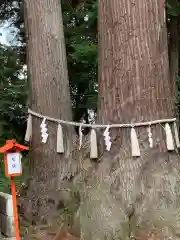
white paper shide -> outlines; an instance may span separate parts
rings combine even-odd
[[[46,123],[44,122],[46,122],[46,118],[44,118],[40,126],[41,130],[42,143],[46,143],[48,138],[47,127]]]
[[[105,130],[103,136],[104,134],[104,139],[107,152],[108,151],[110,151],[112,143],[111,141],[110,132],[109,133],[110,126],[107,126]]]

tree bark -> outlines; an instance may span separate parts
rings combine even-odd
[[[168,29],[169,37],[169,60],[170,72],[171,86],[173,94],[176,92],[176,79],[178,75],[179,67],[179,17],[176,16],[176,17],[171,16],[171,18]],[[176,97],[174,94],[174,98]]]
[[[152,149],[149,149],[147,129],[143,127],[136,129],[140,143],[141,157],[137,158],[131,158],[130,129],[111,129],[110,134],[113,142],[110,154],[102,149],[100,161],[93,176],[89,178],[85,188],[85,193],[82,197],[81,214],[82,239],[124,239],[152,239],[153,235],[157,239],[178,239],[179,229],[179,205],[178,200],[179,192],[178,188],[180,164],[176,152],[168,152],[166,147],[165,140],[164,126],[158,125],[152,127],[154,145]],[[174,92],[172,92],[170,77],[169,66],[167,36],[164,1],[148,0],[133,1],[129,0],[99,0],[99,52],[100,56],[99,79],[99,98],[98,121],[104,124],[141,122],[174,117]]]
[[[67,66],[64,36],[63,29],[63,24],[61,8],[61,4],[59,0],[26,0],[25,3],[26,13],[25,17],[26,21],[27,41],[28,69],[29,75],[32,85],[32,89],[31,106],[32,110],[47,116],[67,120],[72,120],[71,104]],[[65,149],[65,154],[61,155],[56,153],[56,144],[57,124],[46,121],[49,135],[47,143],[43,144],[41,141],[40,125],[43,120],[33,117],[32,159],[31,164],[31,175],[30,186],[27,194],[33,206],[33,208],[39,216],[51,218],[58,210],[49,204],[57,201],[59,197],[58,192],[62,180],[67,177],[73,172],[73,168],[71,160],[73,149],[73,136],[74,132],[72,128],[63,126]]]

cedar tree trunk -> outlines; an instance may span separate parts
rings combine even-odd
[[[67,120],[71,120],[72,118],[68,76],[66,55],[63,28],[63,24],[61,8],[61,1],[57,0],[25,0],[25,13],[27,36],[27,44],[28,66],[29,76],[32,86],[31,109],[39,113],[56,118]],[[71,160],[73,133],[72,128],[63,126],[65,149],[65,154],[61,155],[56,153],[56,142],[57,124],[46,121],[49,135],[47,143],[45,144],[41,142],[40,124],[43,120],[33,117],[32,159],[31,164],[31,178],[27,196],[31,200],[33,210],[41,217],[53,217],[58,210],[51,205],[57,201],[59,194],[56,190],[59,190],[61,181],[68,176],[72,169]]]
[[[169,60],[170,72],[171,86],[174,97],[175,99],[176,86],[176,79],[178,75],[179,65],[179,17],[176,16],[176,17],[171,16],[171,19],[168,27],[169,39]]]
[[[101,148],[99,163],[92,178],[88,179],[85,193],[82,199],[81,214],[82,239],[90,240],[119,239],[178,239],[179,229],[179,200],[180,162],[175,150],[169,153],[166,148],[164,126],[160,124],[152,127],[154,145],[152,149],[149,148],[147,129],[143,127],[136,128],[140,145],[141,157],[131,158],[130,129],[112,129],[110,133],[113,144],[110,152],[105,151]],[[99,52],[100,56],[99,75],[99,97],[98,122],[105,124],[142,122],[174,117],[174,92],[172,93],[169,68],[168,50],[164,0],[99,0]]]

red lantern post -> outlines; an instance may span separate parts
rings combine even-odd
[[[29,147],[22,145],[19,144],[15,141],[17,140],[7,140],[5,145],[1,147],[0,148],[0,153],[4,153],[4,160],[5,172],[6,176],[10,178],[11,189],[13,205],[14,218],[15,232],[16,236],[16,240],[20,240],[20,236],[18,218],[17,204],[16,195],[16,185],[14,181],[14,177],[23,175],[22,174],[21,156],[20,152],[25,150],[29,150]]]

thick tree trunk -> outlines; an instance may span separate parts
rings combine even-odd
[[[26,15],[27,41],[28,65],[29,75],[32,85],[32,89],[31,106],[32,110],[47,116],[68,120],[72,120],[71,106],[71,102],[69,90],[69,85],[67,67],[65,46],[61,8],[61,4],[59,0],[25,0]],[[68,173],[72,172],[71,158],[72,152],[73,131],[70,127],[63,126],[65,149],[65,155],[56,154],[56,141],[57,125],[47,121],[47,125],[49,136],[47,143],[43,144],[41,141],[40,125],[42,120],[35,117],[33,117],[33,131],[32,148],[31,177],[30,186],[28,192],[28,197],[41,217],[51,217],[57,210],[52,207],[50,203],[57,200],[59,196],[57,191],[63,178],[68,177]]]
[[[176,91],[176,79],[178,75],[179,67],[179,17],[175,16],[177,17],[171,17],[171,18],[168,29],[169,37],[169,59],[170,73],[171,85],[173,95]],[[176,97],[174,94],[174,99]]]
[[[149,149],[147,129],[143,127],[137,129],[141,152],[141,158],[131,158],[130,137],[130,129],[111,129],[111,135],[113,144],[110,153],[101,152],[101,159],[92,178],[88,179],[85,194],[82,198],[81,215],[82,239],[100,240],[107,239],[128,239],[132,237],[138,239],[160,239],[178,239],[179,227],[179,174],[180,167],[179,160],[175,152],[167,152],[163,125],[152,126],[154,144],[153,148]],[[164,1],[150,0],[140,0],[136,1],[126,0],[99,0],[99,38],[100,52],[99,85],[99,98],[98,121],[105,124],[122,123],[129,123],[174,117],[174,93],[172,93],[169,68],[167,37]]]

